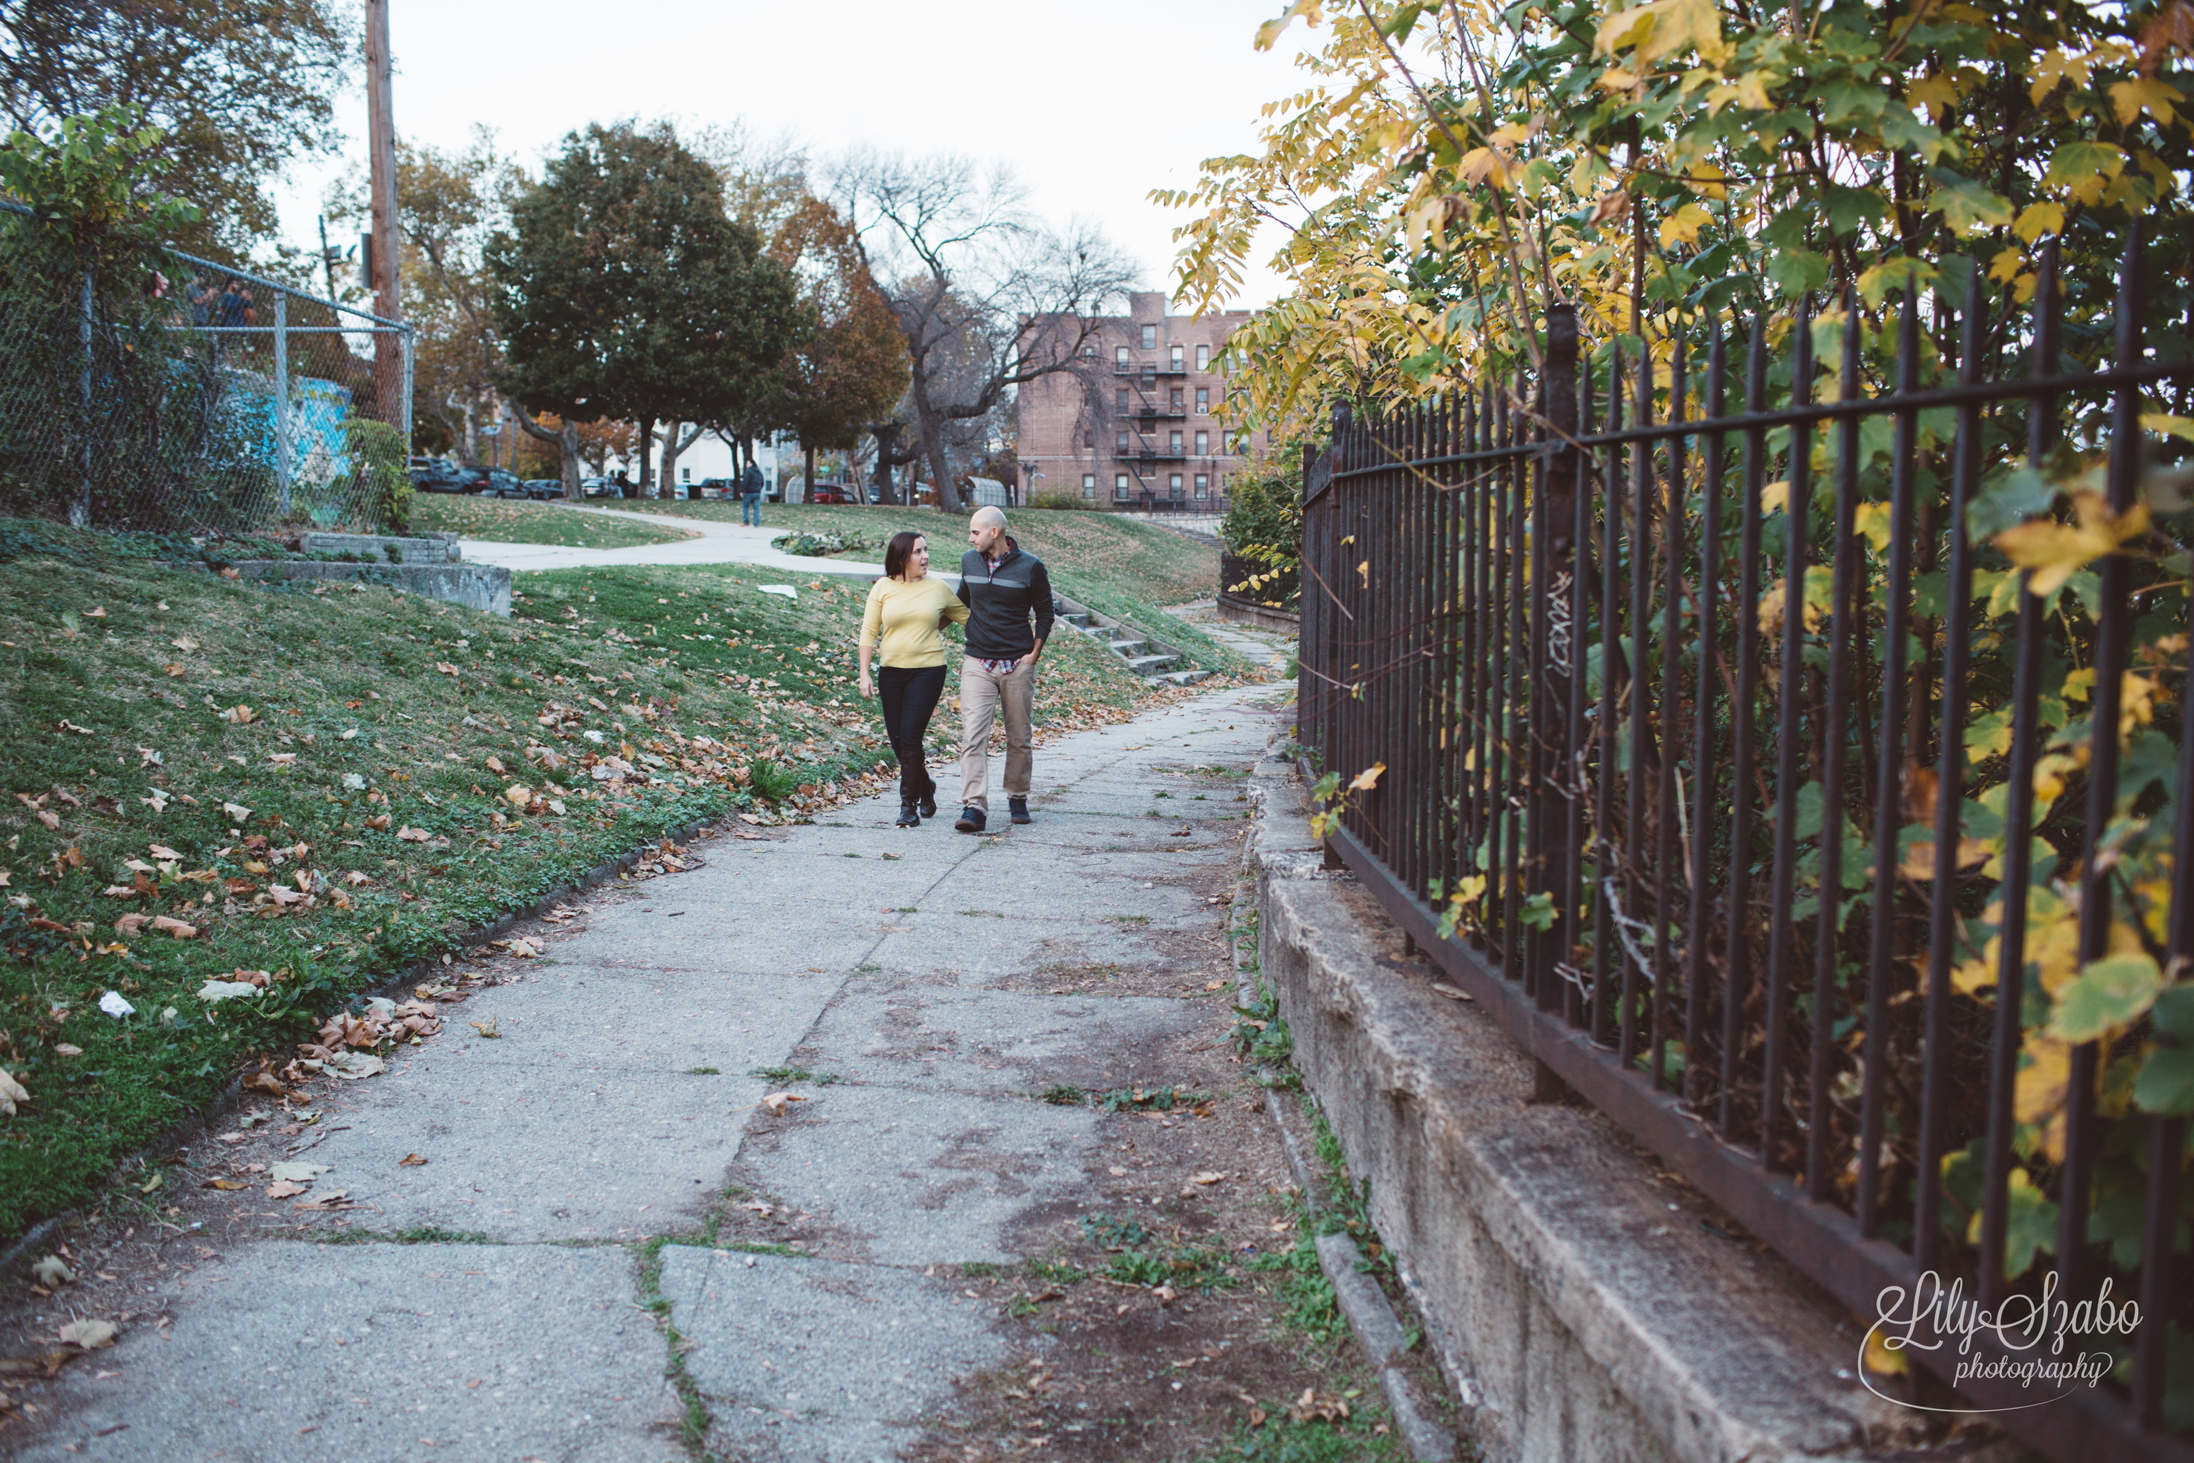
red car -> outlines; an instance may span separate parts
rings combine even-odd
[[[857,488],[843,484],[820,483],[812,486],[808,492],[806,502],[819,504],[856,504],[862,501]]]

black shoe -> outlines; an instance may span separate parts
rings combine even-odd
[[[920,827],[920,820],[915,803],[911,801],[903,802],[895,827]]]
[[[1032,821],[1025,797],[1010,797],[1009,802],[1010,821],[1014,824],[1028,824]]]
[[[986,815],[983,809],[970,805],[964,807],[954,826],[958,832],[972,834],[984,831],[986,823]]]
[[[922,796],[919,801],[920,816],[925,819],[936,818],[938,811],[934,786],[930,791]]]

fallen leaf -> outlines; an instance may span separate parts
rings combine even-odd
[[[330,1166],[301,1161],[284,1161],[269,1165],[269,1175],[277,1181],[309,1183],[322,1174],[331,1171]]]
[[[348,1191],[338,1189],[315,1195],[310,1199],[295,1206],[300,1209],[325,1209],[349,1206]]]
[[[248,705],[239,704],[222,713],[224,721],[234,724],[242,725],[249,724],[255,720],[256,714]]]
[[[431,840],[432,835],[424,830],[408,826],[399,829],[396,836],[399,841],[425,843]]]
[[[56,1055],[64,1057],[75,1057],[83,1054],[83,1049],[71,1043],[63,1042],[55,1044],[52,1049]]]
[[[412,1152],[400,1160],[399,1166],[424,1166],[430,1161],[423,1156]]]
[[[218,1178],[213,1178],[203,1182],[200,1187],[226,1191],[242,1190],[248,1186],[244,1182]]]
[[[510,941],[509,952],[515,958],[528,959],[538,957],[542,952],[543,946],[538,942],[524,938],[517,938]]]
[[[522,809],[533,800],[533,792],[521,784],[514,783],[503,792],[503,798],[514,807]]]
[[[485,1039],[499,1039],[502,1035],[499,1030],[499,1018],[484,1022],[476,1021],[468,1023]]]
[[[193,939],[198,933],[197,927],[172,917],[163,915],[154,917],[151,922],[153,929],[169,934],[178,939]]]
[[[113,1322],[97,1319],[86,1319],[68,1323],[60,1328],[58,1338],[64,1343],[77,1345],[86,1350],[100,1349],[113,1344],[118,1329]]]
[[[806,1101],[805,1097],[797,1094],[780,1092],[766,1095],[761,1099],[761,1104],[774,1115],[783,1116],[790,1103]]]
[[[346,1080],[356,1080],[378,1074],[386,1069],[386,1063],[379,1057],[361,1052],[344,1052],[322,1062],[324,1069],[333,1075]]]
[[[196,993],[198,998],[210,1004],[217,1004],[223,1001],[239,997],[249,997],[257,995],[260,988],[252,983],[240,981],[226,981],[207,979]]]
[[[265,1192],[267,1197],[273,1199],[280,1199],[292,1197],[306,1191],[306,1185],[288,1181],[279,1181],[270,1185]]]
[[[491,755],[485,759],[485,764],[488,769],[499,774],[503,774],[507,771],[506,767],[499,757]]]
[[[246,1089],[265,1092],[278,1097],[287,1095],[282,1083],[271,1073],[262,1071],[244,1080],[243,1085]]]
[[[182,861],[185,856],[179,852],[156,843],[149,845],[149,851],[155,860],[168,861]]]
[[[32,1273],[39,1283],[52,1291],[74,1281],[76,1277],[64,1261],[57,1256],[45,1256],[32,1267]]]
[[[238,824],[242,824],[249,818],[252,809],[233,802],[224,802],[222,806],[224,813]]]
[[[183,636],[172,640],[171,644],[176,648],[188,652],[194,651],[200,648],[200,643],[188,636]]]
[[[58,830],[60,821],[57,815],[49,811],[39,810],[35,812],[36,819],[50,831]]]
[[[1223,1172],[1203,1171],[1192,1176],[1191,1182],[1197,1185],[1204,1186],[1213,1185],[1225,1179],[1227,1175]]]

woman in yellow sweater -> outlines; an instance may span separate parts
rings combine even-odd
[[[901,808],[897,826],[918,828],[922,818],[936,816],[936,785],[928,773],[924,745],[928,726],[945,682],[947,657],[941,632],[947,621],[965,623],[970,612],[953,592],[928,574],[929,555],[924,535],[904,530],[890,539],[885,558],[886,576],[874,583],[868,596],[859,641],[860,691],[865,697],[880,692],[887,734],[901,768]],[[871,655],[880,643],[881,667],[872,686]]]

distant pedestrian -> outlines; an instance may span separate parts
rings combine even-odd
[[[612,484],[617,496],[622,499],[630,499],[636,495],[636,486],[624,470],[620,469],[613,477]]]
[[[900,767],[901,808],[896,826],[918,827],[923,817],[935,817],[937,787],[927,768],[926,733],[945,681],[947,657],[941,631],[946,622],[966,622],[970,613],[939,580],[928,576],[929,556],[925,536],[904,530],[890,539],[885,558],[886,576],[873,584],[866,605],[858,644],[861,695],[880,693],[888,737]],[[881,666],[872,687],[870,668],[872,649],[880,650]]]
[[[764,476],[758,465],[750,460],[745,468],[740,481],[740,490],[742,502],[742,523],[761,527],[761,501],[764,488]]]
[[[968,537],[971,548],[963,557],[959,598],[970,609],[961,682],[963,812],[954,827],[964,833],[982,833],[987,821],[988,747],[993,722],[1002,712],[1006,731],[1005,785],[1012,823],[1029,824],[1028,798],[1032,764],[1031,722],[1035,668],[1056,617],[1047,571],[1042,561],[1024,552],[1006,532],[1006,516],[996,506],[983,506],[972,515]]]

